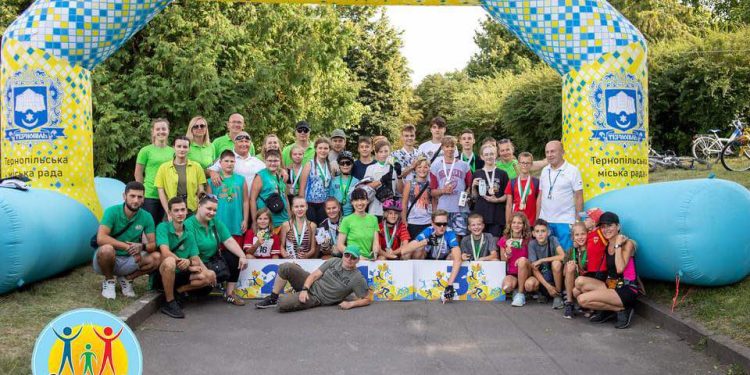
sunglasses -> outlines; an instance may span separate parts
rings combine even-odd
[[[205,194],[200,198],[200,203],[202,203],[208,200],[215,202],[218,202],[218,198],[216,195],[207,193],[203,193]]]
[[[193,127],[193,128],[202,129],[207,128],[207,124],[195,124]]]
[[[338,163],[340,164],[338,165],[343,166],[351,166],[354,164],[350,161],[342,161]]]
[[[348,253],[343,254],[344,258],[349,258],[353,260],[357,260],[360,258]]]
[[[299,128],[295,130],[299,133],[305,134],[310,132],[310,129],[308,128]]]
[[[434,222],[433,224],[439,227],[443,227],[447,226],[448,223],[446,222]]]
[[[245,136],[244,135],[240,136],[237,136],[235,139],[235,141],[244,140],[248,140],[248,142],[251,138],[249,136]]]

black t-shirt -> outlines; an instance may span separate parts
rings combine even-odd
[[[359,180],[362,180],[365,175],[367,168],[368,167],[376,163],[375,159],[374,158],[371,162],[367,164],[363,163],[358,159],[354,163],[352,171],[352,176]]]
[[[475,203],[473,212],[479,214],[484,217],[485,224],[496,224],[505,225],[505,212],[506,202],[494,203],[489,202],[483,198],[480,194]],[[494,177],[492,186],[487,183],[492,176],[492,172],[488,173],[483,169],[477,170],[473,177],[484,179],[488,193],[491,187],[494,189],[494,196],[499,198],[504,195],[505,188],[509,181],[507,173],[501,169],[495,168]]]

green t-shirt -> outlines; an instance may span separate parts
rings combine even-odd
[[[213,144],[209,144],[204,146],[193,143],[191,143],[187,158],[192,161],[199,163],[204,170],[212,165],[215,159],[214,156],[214,148]]]
[[[132,218],[128,219],[124,212],[125,207],[123,203],[109,207],[105,210],[100,224],[110,228],[110,234],[114,234],[120,231],[127,226],[129,222],[133,222],[125,232],[114,238],[119,241],[125,242],[142,243],[142,233],[150,234],[154,232],[154,222],[152,216],[143,209],[139,209]],[[116,256],[130,256],[126,250],[116,249]]]
[[[155,186],[154,183],[157,172],[160,166],[164,163],[174,159],[174,150],[171,146],[157,147],[152,144],[142,148],[138,153],[136,163],[144,166],[144,176],[145,198],[159,199],[158,190]]]
[[[367,282],[361,272],[356,268],[349,270],[343,268],[343,262],[341,258],[331,258],[322,264],[319,269],[323,274],[320,279],[316,280],[312,285],[310,289],[310,294],[315,297],[324,305],[330,305],[337,304],[344,300],[347,296],[353,293],[359,298],[365,298],[368,294],[368,287]]]
[[[218,199],[217,213],[214,219],[221,221],[233,235],[242,235],[241,226],[243,219],[243,201],[250,198],[243,196],[243,189],[246,181],[243,176],[237,174],[233,174],[229,177],[223,177],[221,186],[216,186],[209,178],[208,182],[212,192]]]
[[[204,227],[197,219],[195,215],[187,219],[184,224],[186,231],[190,232],[194,239],[201,259],[204,262],[208,261],[217,251],[219,243],[222,243],[232,236],[225,225],[219,221],[214,219],[209,222],[207,227]],[[217,241],[214,231],[214,226],[219,237],[219,241]]]
[[[352,214],[343,218],[338,232],[347,235],[346,241],[347,245],[355,245],[359,247],[362,258],[373,259],[372,246],[373,240],[379,229],[377,218],[373,215],[367,214],[363,217],[356,214]]]
[[[234,146],[233,141],[230,139],[228,134],[223,135],[217,138],[211,143],[214,148],[214,156],[213,160],[216,161],[224,150],[233,150]],[[249,155],[255,156],[255,149],[253,144],[251,142],[249,150]]]
[[[282,158],[285,166],[291,166],[293,163],[291,157],[291,151],[295,144],[295,143],[288,145],[282,150]],[[303,155],[303,160],[301,164],[304,165],[311,160],[312,160],[315,154],[315,149],[313,143],[309,143],[308,147],[305,151]]]
[[[162,245],[167,245],[176,256],[183,259],[187,259],[199,255],[198,249],[193,236],[191,232],[184,230],[181,237],[178,237],[175,231],[173,223],[171,222],[163,222],[158,225],[156,229],[156,244],[158,248]],[[184,240],[176,250],[175,247],[184,237]],[[180,272],[180,270],[176,268],[176,272]]]
[[[509,179],[513,179],[517,177],[517,174],[516,167],[518,163],[517,159],[513,159],[512,161],[508,162],[497,161],[496,164],[497,168],[498,168],[504,171],[508,174]]]

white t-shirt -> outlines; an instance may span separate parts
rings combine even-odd
[[[583,184],[580,172],[574,165],[564,162],[559,169],[554,169],[549,165],[544,167],[539,177],[540,184],[541,206],[539,217],[551,223],[562,223],[571,224],[575,223],[576,210],[575,207],[575,192],[583,190]]]
[[[392,165],[386,163],[382,165],[377,162],[367,167],[364,178],[371,177],[375,181],[379,181],[388,172]],[[382,203],[376,199],[371,202],[368,211],[369,215],[370,214],[378,216],[382,216],[383,212]],[[391,188],[396,194],[395,178],[394,180]]]
[[[253,179],[258,172],[266,168],[265,163],[256,157],[249,155],[245,158],[242,157],[235,152],[235,162],[234,173],[245,177],[248,188],[252,186]],[[218,172],[221,171],[220,161],[218,160],[207,169]]]
[[[417,148],[418,155],[423,155],[429,160],[427,161],[431,161],[434,155],[441,147],[441,142],[434,143],[430,140],[423,143]],[[456,158],[459,156],[458,147],[455,149],[454,156]]]

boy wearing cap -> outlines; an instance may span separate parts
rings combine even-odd
[[[354,212],[351,202],[351,194],[355,189],[360,180],[351,175],[354,163],[354,158],[351,152],[344,150],[339,155],[337,161],[339,168],[340,174],[333,178],[329,187],[329,195],[335,198],[340,202],[342,209],[342,217],[347,216]]]
[[[315,149],[310,140],[310,132],[311,130],[310,125],[306,120],[301,120],[295,126],[295,143],[286,146],[282,151],[282,158],[285,166],[292,165],[291,152],[295,145],[301,147],[304,151],[302,163],[304,165],[314,158]]]
[[[360,258],[359,248],[355,246],[347,246],[342,258],[332,258],[323,263],[318,269],[310,273],[304,270],[297,264],[289,262],[280,265],[273,287],[272,293],[263,300],[256,304],[256,308],[263,309],[277,307],[279,312],[287,312],[303,310],[323,305],[329,305],[338,304],[340,308],[345,310],[369,305],[371,300],[371,293],[364,277],[357,268],[357,264]],[[279,296],[288,282],[296,292]],[[352,293],[356,294],[357,299],[350,301],[343,300]]]
[[[335,129],[331,134],[330,138],[331,142],[331,149],[328,156],[329,163],[335,168],[337,168],[338,155],[346,149],[346,140],[347,140],[345,132],[341,129]]]

